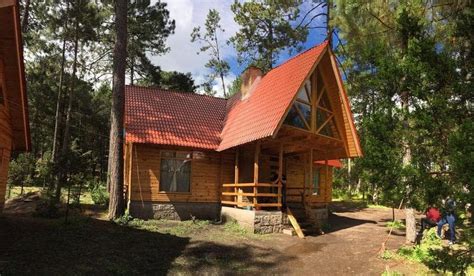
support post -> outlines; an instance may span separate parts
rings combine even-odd
[[[284,144],[280,143],[279,152],[279,158],[278,177],[278,182],[277,180],[278,186],[278,193],[277,197],[278,203],[278,210],[281,210],[282,204],[282,194],[283,176],[283,145]]]
[[[314,193],[313,192],[312,190],[313,188],[313,165],[314,167],[313,160],[313,150],[311,147],[309,154],[309,186],[310,194]],[[306,198],[305,196],[304,200],[306,200]],[[306,193],[305,195],[306,197]]]
[[[253,202],[254,208],[257,208],[258,201],[257,199],[257,195],[258,191],[257,186],[259,179],[259,164],[260,146],[260,142],[259,140],[256,144],[255,152],[254,157],[254,181],[253,194],[254,194],[253,198]]]
[[[328,159],[326,154],[325,161],[325,172],[326,170],[325,177],[325,184],[326,188],[325,191],[325,195],[324,197],[326,202],[328,201],[328,197],[329,197],[328,193],[329,189],[329,181],[328,183],[329,177],[329,172]]]
[[[239,180],[239,150],[240,149],[236,148],[235,158],[234,175],[234,185],[238,184]],[[237,196],[238,188],[235,186],[234,187],[234,192],[235,194],[234,198],[234,202],[238,203],[238,194]],[[237,207],[235,204],[234,207]]]

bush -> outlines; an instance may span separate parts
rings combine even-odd
[[[92,181],[90,182],[89,183],[89,190],[91,194],[92,201],[96,204],[105,206],[108,205],[109,200],[109,196],[106,188],[105,183],[98,181]]]

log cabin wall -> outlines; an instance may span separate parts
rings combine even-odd
[[[306,167],[308,167],[307,162],[307,156],[303,154],[299,155],[287,157],[286,164],[286,173],[287,181],[286,185],[287,193],[287,202],[292,203],[301,203],[301,194],[303,191],[306,183],[306,188],[310,184],[307,178],[308,174]],[[308,200],[311,206],[316,206],[322,203],[329,203],[332,199],[332,168],[321,165],[314,165],[314,168],[320,169],[319,184],[320,182],[319,194],[311,194]]]
[[[125,157],[131,156],[132,161],[129,167],[131,168],[129,195],[131,201],[156,202],[220,202],[221,198],[221,191],[222,183],[232,183],[234,180],[234,152],[221,152],[192,150],[188,148],[172,147],[161,147],[157,145],[137,144],[133,144],[133,148],[130,154]],[[160,192],[160,177],[161,151],[186,151],[193,152],[193,158],[191,161],[191,180],[189,193],[184,193]]]
[[[5,83],[5,77],[2,58],[0,55],[0,93],[2,93],[0,100],[0,209],[2,211],[4,203],[6,194],[6,187],[8,175],[8,167],[10,158],[10,154],[12,145],[12,129],[8,107],[8,102]]]

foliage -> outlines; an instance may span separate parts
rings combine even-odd
[[[386,1],[364,2],[352,0],[338,0],[331,25],[335,26],[340,39],[336,51],[345,69],[347,84],[365,158],[355,160],[349,175],[347,166],[338,176],[337,188],[364,193],[374,203],[397,206],[403,198],[407,204],[422,211],[428,203],[438,202],[448,196],[456,198],[462,206],[472,200],[472,178],[473,151],[471,145],[473,113],[472,105],[473,95],[472,78],[472,52],[473,38],[467,29],[472,29],[473,15],[471,4],[464,1],[433,6],[427,2],[415,1]]]
[[[241,3],[240,1],[235,0],[231,7],[234,17],[235,22],[241,27],[230,40],[237,52],[238,61],[248,65],[252,64],[260,68],[265,72],[269,71],[276,63],[280,54],[284,51],[293,52],[298,52],[302,50],[302,44],[306,42],[310,27],[314,19],[323,14],[314,14],[317,7],[322,7],[324,2],[317,3],[304,14],[301,9],[302,1],[296,0],[277,0],[249,1]]]
[[[160,87],[165,89],[181,91],[186,92],[195,92],[197,87],[190,73],[183,73],[175,71],[161,71],[161,83]]]
[[[101,181],[93,180],[88,182],[88,188],[91,195],[92,201],[96,204],[100,205],[107,206],[109,201],[109,198],[105,182]]]
[[[170,50],[165,43],[167,38],[174,32],[175,26],[175,21],[170,19],[167,4],[160,1],[151,4],[150,0],[134,1],[128,5],[128,20],[127,24],[128,34],[127,51],[128,55],[127,60],[127,66],[131,84],[134,84],[135,78],[138,77],[138,79],[145,78],[150,82],[156,85],[160,84],[161,75],[159,66],[154,65],[146,55],[147,53],[154,56],[164,54]]]
[[[468,242],[467,245],[462,245],[458,247],[445,247],[441,245],[441,240],[437,237],[435,227],[427,231],[420,244],[413,247],[403,247],[399,249],[398,253],[402,256],[408,259],[425,264],[433,271],[446,273],[448,271],[456,275],[466,275],[466,273],[472,266],[473,261],[472,252],[472,241]],[[470,231],[466,231],[467,237]]]
[[[401,230],[405,229],[405,225],[402,221],[398,220],[393,221],[387,222],[386,227]]]
[[[12,186],[13,185],[32,186],[34,183],[35,168],[36,160],[33,154],[29,153],[20,153],[17,157],[10,162],[9,168],[9,172],[8,185]]]
[[[210,69],[212,73],[207,76],[208,80],[204,86],[207,93],[212,95],[212,90],[208,89],[214,84],[217,77],[221,79],[224,97],[227,97],[226,88],[224,78],[228,73],[230,69],[229,63],[225,61],[222,56],[222,44],[219,40],[220,35],[225,31],[220,24],[221,19],[218,11],[214,9],[210,9],[207,16],[204,26],[205,31],[202,31],[200,26],[194,28],[191,34],[191,42],[198,42],[202,45],[199,52],[205,52],[209,53],[210,59],[205,65],[206,68]]]
[[[227,91],[228,91],[227,96],[229,98],[236,94],[240,92],[242,81],[241,77],[240,76],[233,80],[233,81],[229,86],[228,84]]]

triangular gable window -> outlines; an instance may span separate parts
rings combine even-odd
[[[312,101],[311,94],[312,96],[311,89],[311,84],[308,80],[303,87],[299,91],[296,99],[287,116],[285,120],[285,124],[308,130],[312,129],[311,128],[312,122],[311,117],[312,119],[312,107],[311,103]]]
[[[321,135],[341,139],[337,129],[333,111],[323,79],[319,70],[315,70],[316,91],[312,90],[310,81],[306,81],[303,87],[298,92],[297,96],[284,122],[285,124],[310,131]],[[316,118],[313,125],[312,118]]]

